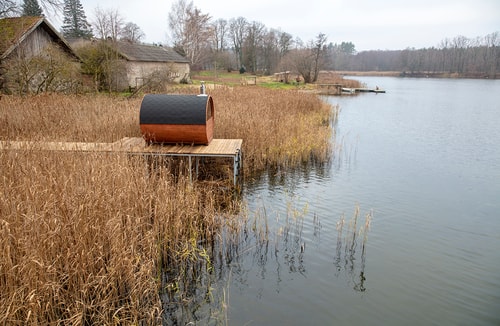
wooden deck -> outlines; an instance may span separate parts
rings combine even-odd
[[[242,166],[242,139],[213,139],[209,145],[203,145],[147,144],[142,137],[126,137],[116,142],[110,143],[61,142],[16,141],[0,141],[0,150],[23,150],[77,152],[92,152],[123,153],[141,155],[161,156],[184,157],[189,157],[190,177],[192,180],[192,159],[195,159],[196,174],[198,170],[199,158],[204,157],[210,157],[233,158],[233,183],[236,184],[237,177]]]
[[[320,94],[327,95],[346,95],[360,93],[368,92],[375,93],[386,93],[386,91],[382,89],[376,88],[352,88],[344,86],[341,84],[317,84],[318,89]]]

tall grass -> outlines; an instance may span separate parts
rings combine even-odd
[[[365,268],[366,250],[368,234],[373,216],[373,211],[366,213],[364,223],[358,227],[360,211],[359,205],[357,206],[351,218],[347,224],[347,228],[344,229],[346,223],[345,216],[342,215],[336,226],[337,232],[337,239],[335,260],[335,264],[339,272],[343,267],[347,273],[352,279],[356,291],[364,292],[366,290],[365,283],[366,279],[365,274]],[[361,251],[360,255],[361,261],[359,275],[355,275],[355,269],[356,253],[359,241],[361,244]],[[344,254],[342,254],[342,246],[344,246]]]
[[[332,123],[337,117],[338,107],[333,107],[323,102],[314,94],[296,91],[270,90],[254,87],[245,87],[234,89],[215,89],[211,92],[217,110],[215,137],[220,138],[244,138],[243,149],[245,157],[244,166],[251,170],[258,170],[271,166],[294,166],[311,159],[327,160],[331,154],[333,145],[330,141],[332,133]]]
[[[240,224],[232,222],[240,212],[240,203],[225,195],[217,183],[191,183],[181,168],[175,178],[167,163],[155,166],[140,157],[129,157],[123,154],[41,152],[28,149],[24,151],[0,151],[0,308],[0,324],[157,324],[162,322],[163,299],[185,302],[193,285],[203,279],[195,266],[201,264],[205,270],[210,271],[212,258],[204,246],[220,236],[221,224],[233,225],[236,234]],[[332,110],[313,95],[295,92],[275,92],[257,89],[228,89],[213,90],[216,112],[216,138],[244,138],[244,164],[250,173],[271,166],[291,166],[312,159],[327,159],[330,149]],[[0,140],[23,140],[112,142],[127,136],[140,137],[139,118],[140,99],[129,100],[109,97],[44,95],[28,98],[4,96],[0,101]],[[210,284],[204,283],[208,292]]]
[[[295,91],[271,90],[255,87],[225,87],[209,90],[214,99],[216,124],[214,133],[216,138],[243,138],[244,168],[250,172],[263,169],[269,166],[292,166],[313,159],[323,161],[328,159],[332,152],[332,145],[330,141],[332,130],[332,122],[336,120],[339,107],[333,107],[320,100],[315,94]],[[139,112],[142,98],[127,99],[107,96],[75,96],[44,95],[35,97],[25,98],[4,96],[0,102],[0,140],[37,140],[99,142],[113,142],[125,137],[141,137],[139,126]],[[185,88],[177,91],[188,93],[196,93],[197,89]]]

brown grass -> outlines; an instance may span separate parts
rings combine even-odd
[[[221,224],[236,218],[241,205],[221,191],[218,183],[190,183],[180,167],[180,175],[174,176],[166,163],[154,168],[141,158],[117,154],[62,153],[27,151],[0,151],[0,301],[0,324],[161,324],[162,306],[160,298],[162,287],[179,289],[179,284],[198,278],[191,265],[201,262],[210,267],[210,258],[202,246],[217,237]],[[263,170],[268,166],[291,166],[312,158],[326,159],[331,151],[330,139],[332,110],[313,95],[295,92],[277,92],[248,88],[222,89],[212,91],[216,108],[216,138],[244,138],[245,165],[249,171]],[[126,136],[140,137],[138,118],[141,99],[130,100],[100,96],[74,96],[47,95],[28,98],[4,96],[0,101],[0,139],[112,142]]]

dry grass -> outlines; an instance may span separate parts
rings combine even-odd
[[[231,89],[216,89],[211,92],[216,106],[216,123],[215,138],[243,138],[244,166],[251,170],[260,170],[266,167],[279,165],[288,166],[293,166],[311,159],[327,160],[332,151],[332,146],[330,142],[332,130],[331,123],[337,116],[337,108],[333,108],[320,100],[316,95],[309,93],[294,91],[268,90],[255,87],[243,87]]]
[[[341,72],[325,71],[321,71],[318,78],[318,84],[339,84],[343,86],[343,87],[352,88],[359,88],[364,86],[359,82],[359,81],[351,79],[345,79]]]
[[[136,99],[131,101],[114,97],[95,95],[86,96],[43,95],[26,98],[7,96],[3,96],[0,101],[0,140],[34,140],[100,142],[113,142],[125,136],[140,136],[138,111],[140,106],[140,100]]]
[[[231,221],[239,210],[239,203],[223,193],[217,183],[189,183],[182,171],[175,178],[166,164],[153,168],[141,158],[126,155],[40,152],[26,151],[0,151],[0,289],[0,324],[85,324],[158,324],[162,319],[161,287],[176,287],[175,294],[180,292],[179,284],[199,279],[192,266],[200,261],[210,269],[210,257],[202,246],[217,237],[222,221]],[[251,171],[277,165],[288,166],[314,158],[323,159],[329,156],[332,110],[313,95],[294,92],[276,92],[257,89],[229,89],[213,90],[216,112],[216,138],[244,138],[245,166]],[[0,139],[112,142],[126,136],[140,136],[138,121],[140,99],[128,100],[110,97],[45,95],[31,98],[3,97],[0,101]]]

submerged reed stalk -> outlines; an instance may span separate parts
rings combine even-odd
[[[342,215],[336,226],[337,232],[336,254],[334,260],[338,273],[343,268],[345,269],[352,279],[354,283],[354,290],[364,292],[366,289],[364,284],[366,280],[364,269],[365,271],[366,252],[367,240],[373,214],[371,211],[366,214],[364,224],[358,228],[358,220],[360,212],[359,206],[356,206],[354,213],[350,220],[349,219],[345,235],[343,236],[345,221],[344,215]],[[360,270],[357,281],[354,277],[355,272],[356,250],[359,239],[362,239],[361,244],[361,252],[360,256],[361,260],[360,265]],[[344,251],[344,255],[342,258],[342,246],[345,246]]]

